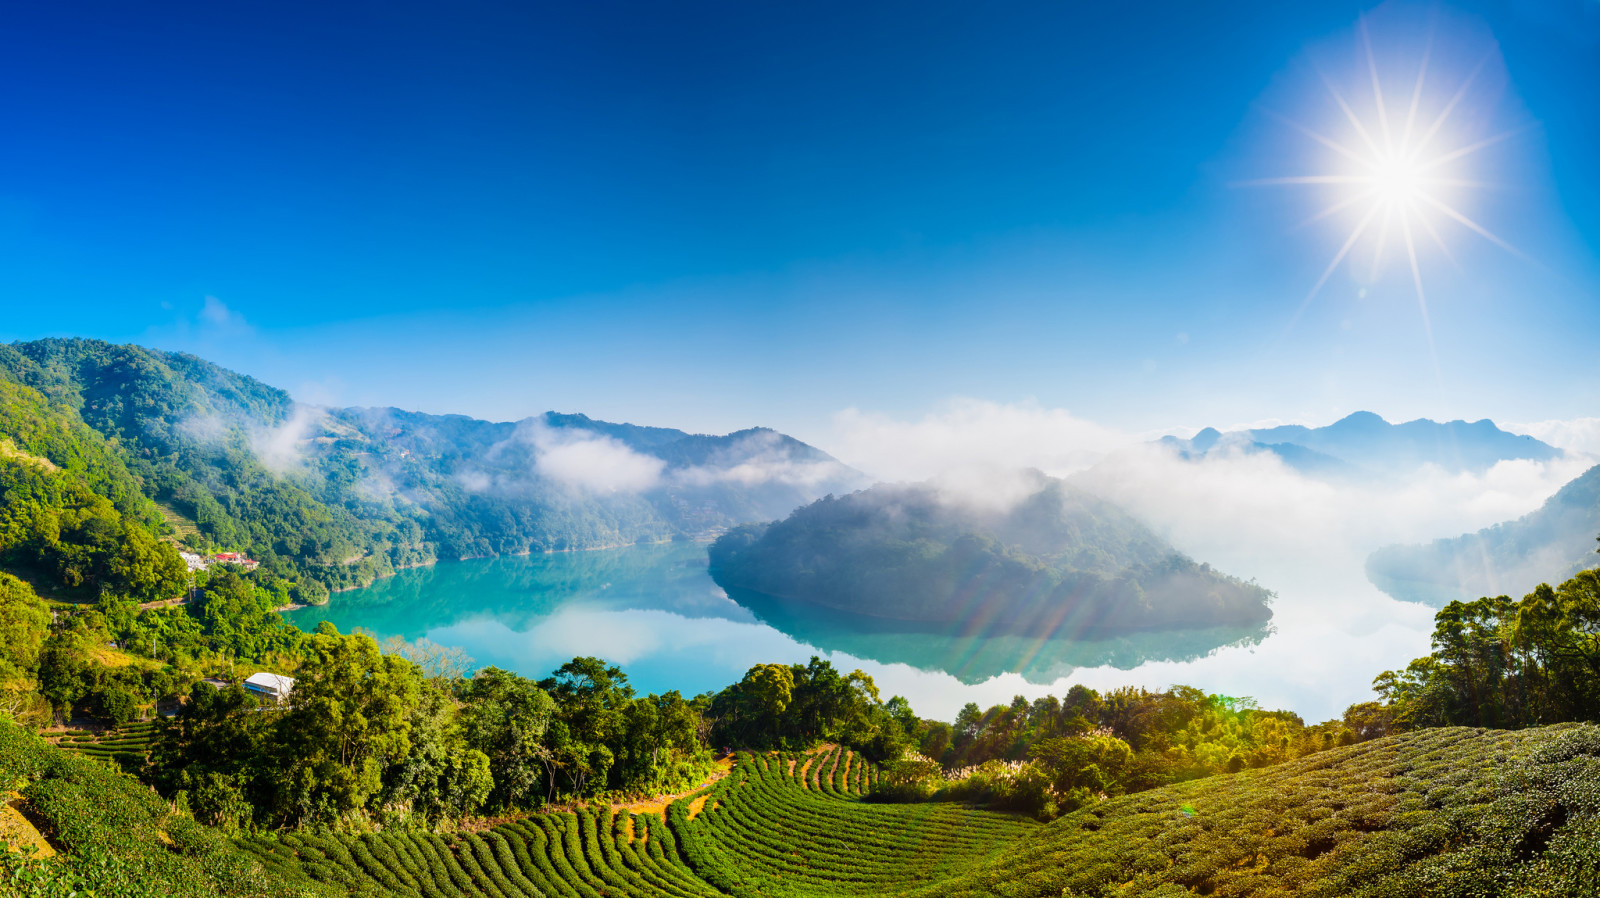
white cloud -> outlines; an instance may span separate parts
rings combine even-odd
[[[320,427],[326,418],[326,411],[322,407],[295,403],[288,419],[275,427],[252,427],[249,431],[251,447],[258,459],[271,470],[281,475],[302,468],[306,460],[306,451],[314,429]]]
[[[913,421],[900,421],[881,414],[850,408],[835,415],[832,445],[841,459],[876,478],[892,480],[925,480],[961,470],[1036,468],[1057,477],[1091,466],[1112,449],[1134,442],[1138,438],[1072,415],[1068,410],[1047,408],[1034,403],[1006,404],[970,399],[954,399],[940,410]]]
[[[1600,417],[1581,417],[1562,420],[1550,420],[1520,424],[1513,423],[1502,426],[1509,431],[1525,434],[1562,449],[1591,456],[1600,456]]]
[[[201,326],[232,333],[249,333],[254,330],[243,315],[227,306],[224,302],[215,296],[207,295],[204,300],[198,316]]]
[[[662,460],[635,452],[624,444],[610,437],[584,430],[550,428],[537,418],[518,430],[518,437],[531,443],[535,451],[535,467],[539,474],[568,488],[598,493],[639,492],[653,488],[660,483],[665,464]]]
[[[843,465],[831,460],[797,459],[788,454],[783,444],[783,438],[775,432],[763,431],[748,436],[715,454],[707,464],[688,467],[672,473],[673,483],[688,487],[702,487],[720,483],[731,483],[749,487],[770,483],[778,483],[803,489],[819,487],[823,483],[842,478],[848,473]]]
[[[1501,461],[1483,474],[1449,472],[1426,465],[1402,481],[1367,484],[1330,483],[1301,475],[1273,454],[1224,448],[1197,461],[1184,460],[1163,447],[1144,445],[1122,453],[1073,481],[1117,503],[1157,528],[1180,549],[1237,574],[1299,579],[1306,570],[1333,564],[1360,571],[1367,554],[1380,546],[1450,537],[1521,516],[1534,509],[1587,466],[1578,459]]]

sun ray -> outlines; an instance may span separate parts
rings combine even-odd
[[[1374,189],[1358,194],[1324,209],[1315,215],[1297,224],[1295,228],[1301,228],[1329,217],[1348,208],[1375,196],[1378,191]]]
[[[1417,164],[1415,171],[1421,172],[1464,157],[1480,150],[1508,139],[1529,129],[1525,127],[1500,133],[1472,144],[1449,152],[1423,163]]]
[[[1446,258],[1459,270],[1462,266],[1451,252],[1441,236],[1426,215],[1418,214],[1418,223],[1427,231]]]
[[[1375,205],[1368,212],[1361,222],[1354,228],[1347,239],[1311,290],[1302,305],[1301,312],[1306,307],[1330,277],[1339,264],[1349,253],[1380,209]]]
[[[1301,184],[1370,184],[1373,180],[1373,176],[1365,175],[1307,175],[1257,179],[1235,182],[1235,186],[1263,186]]]
[[[1532,261],[1528,256],[1451,206],[1425,193],[1418,191],[1417,197],[1433,206],[1445,214],[1491,242],[1525,261]]]
[[[1376,281],[1387,242],[1390,228],[1392,223],[1395,204],[1391,202],[1382,203],[1383,218],[1374,249],[1371,273],[1371,279]]]
[[[1487,63],[1491,57],[1492,53],[1484,57],[1469,74],[1447,104],[1443,108],[1430,127],[1417,142],[1416,146],[1411,148],[1412,158],[1418,157],[1442,127],[1447,118],[1466,95],[1470,86]]]
[[[1409,260],[1413,283],[1417,294],[1419,310],[1422,318],[1423,326],[1437,380],[1442,388],[1443,383],[1442,370],[1440,366],[1431,326],[1431,321],[1413,237],[1409,222],[1410,216],[1408,212],[1402,214],[1402,231]]]
[[[1413,91],[1400,144],[1402,154],[1410,147],[1410,141],[1419,107],[1426,74],[1431,55],[1431,50],[1434,37],[1434,30],[1430,27],[1422,55],[1417,78]]]
[[[1368,130],[1361,122],[1330,80],[1324,76],[1323,80],[1326,87],[1354,129],[1372,151],[1375,156],[1381,158],[1385,155],[1373,139]]]
[[[1367,58],[1367,65],[1372,85],[1380,127],[1385,146],[1384,152],[1389,155],[1394,154],[1394,145],[1383,96],[1381,85],[1364,15],[1360,20],[1360,30]]]
[[[1267,114],[1292,127],[1316,141],[1361,165],[1371,167],[1372,163],[1371,159],[1362,155],[1331,139],[1295,121],[1270,110],[1266,110]]]

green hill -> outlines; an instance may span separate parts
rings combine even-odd
[[[1028,497],[1006,509],[989,510],[947,500],[934,485],[882,485],[841,498],[827,497],[772,524],[741,527],[720,538],[710,549],[713,576],[733,596],[743,589],[784,600],[859,615],[941,626],[982,626],[990,632],[1112,634],[1146,630],[1264,623],[1270,616],[1268,591],[1187,559],[1121,509],[1058,480],[1033,472]]]
[[[1098,803],[1046,826],[952,804],[885,805],[862,800],[876,773],[841,752],[819,755],[742,754],[733,774],[700,795],[674,802],[662,818],[592,809],[537,816],[473,835],[286,836],[244,842],[287,882],[321,880],[351,894],[406,895],[732,896],[754,898],[848,895],[1155,896],[1451,896],[1592,895],[1600,883],[1600,802],[1600,727],[1565,725],[1515,732],[1450,728],[1421,731],[1324,752],[1273,767],[1193,781]]]
[[[0,895],[95,896],[102,898],[205,898],[330,895],[335,893],[311,882],[294,883],[268,873],[260,862],[215,831],[194,822],[120,768],[113,757],[97,758],[86,752],[58,750],[6,720],[0,719],[0,778],[19,795],[11,803],[60,855],[29,861],[0,846]]]

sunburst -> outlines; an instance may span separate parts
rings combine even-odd
[[[1450,141],[1452,121],[1490,58],[1486,56],[1464,77],[1446,102],[1434,109],[1424,109],[1433,44],[1431,33],[1420,54],[1415,81],[1407,96],[1386,94],[1364,18],[1359,29],[1366,70],[1360,80],[1370,82],[1372,106],[1361,115],[1326,75],[1322,82],[1341,114],[1345,128],[1344,139],[1336,139],[1285,117],[1281,120],[1340,158],[1338,170],[1317,174],[1259,179],[1246,184],[1324,186],[1338,189],[1338,198],[1305,221],[1304,225],[1343,214],[1355,222],[1294,316],[1296,320],[1366,236],[1373,240],[1372,271],[1374,279],[1385,256],[1402,247],[1430,344],[1432,332],[1417,245],[1424,234],[1452,261],[1441,226],[1450,222],[1517,256],[1526,258],[1521,252],[1456,206],[1456,195],[1489,185],[1463,176],[1461,170],[1475,153],[1514,136],[1514,130],[1471,141]]]

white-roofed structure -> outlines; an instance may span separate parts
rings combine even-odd
[[[252,675],[244,681],[243,686],[247,691],[268,697],[280,702],[285,701],[293,689],[295,682],[294,678],[267,672],[259,672]]]

